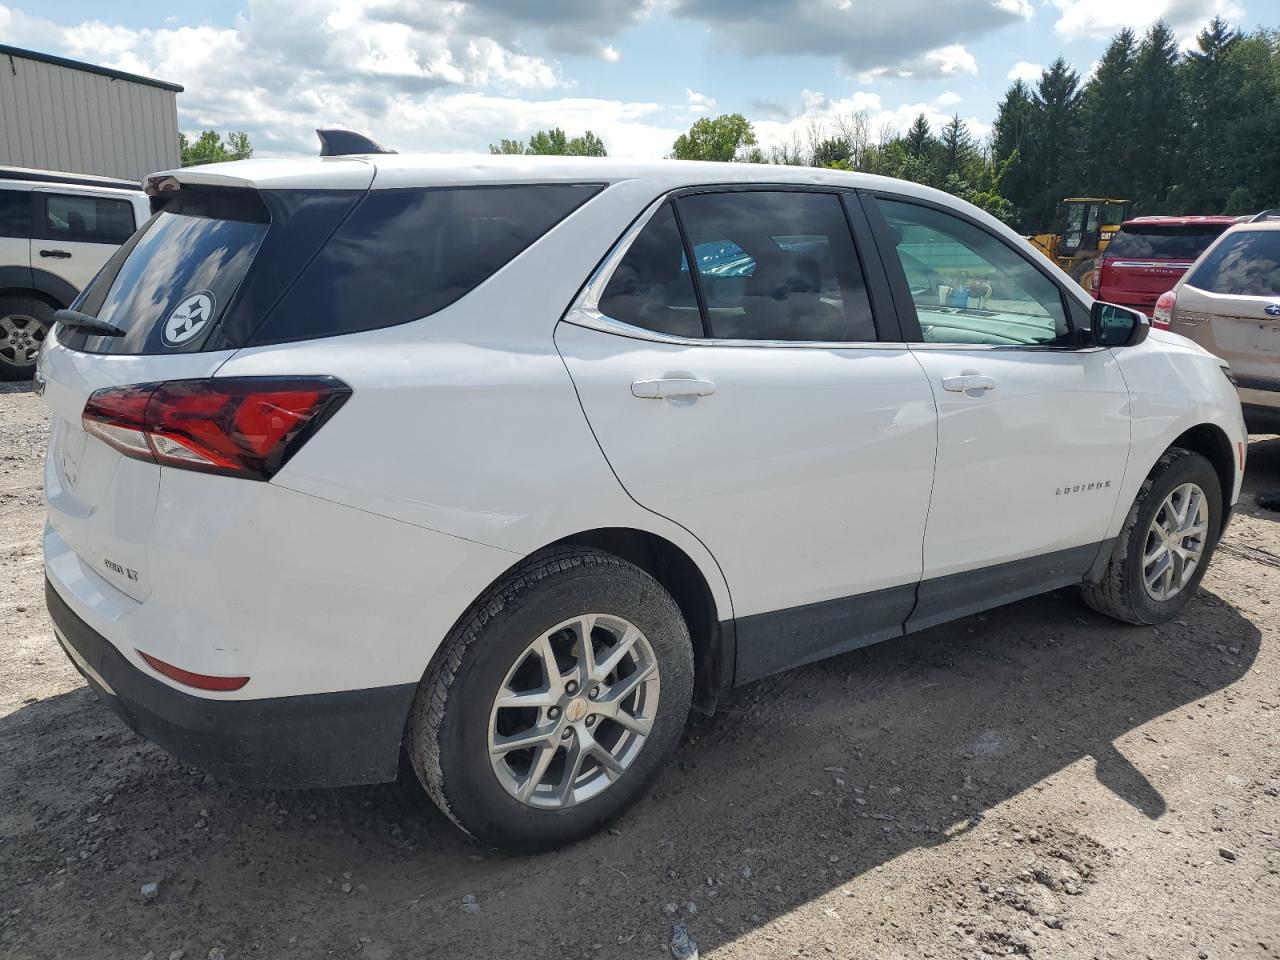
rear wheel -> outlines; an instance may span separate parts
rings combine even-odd
[[[687,717],[692,693],[693,667],[689,633],[677,606],[662,586],[638,568],[604,552],[570,548],[526,562],[488,592],[447,639],[420,686],[409,723],[408,752],[419,779],[433,799],[460,827],[488,844],[523,851],[547,849],[583,838],[638,800],[676,744]]]
[[[1100,582],[1086,585],[1084,596],[1087,603],[1101,612],[1130,624],[1157,624],[1174,617],[1193,596],[1215,548],[1222,518],[1222,494],[1219,479],[1212,465],[1200,454],[1174,447],[1162,456],[1143,484],[1126,520]]]
[[[0,380],[10,381],[30,379],[34,374],[37,355],[48,331],[54,310],[42,301],[27,297],[2,297],[0,301]]]

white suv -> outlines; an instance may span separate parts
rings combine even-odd
[[[0,380],[23,380],[32,377],[38,352],[55,310],[67,307],[120,246],[150,215],[148,200],[137,184],[104,178],[0,166]]]
[[[1167,620],[1192,596],[1240,490],[1246,436],[1236,393],[1219,360],[1128,310],[1094,303],[1018,235],[972,206],[917,184],[821,170],[748,165],[509,157],[368,156],[245,162],[172,171],[149,181],[162,211],[118,253],[46,343],[40,366],[54,422],[46,471],[48,603],[61,643],[91,684],[136,730],[213,773],[281,787],[350,784],[395,778],[402,748],[431,797],[464,829],[487,843],[535,850],[583,837],[637,800],[678,740],[690,706],[709,711],[724,690],[774,672],[1074,583],[1094,607],[1133,624]]]

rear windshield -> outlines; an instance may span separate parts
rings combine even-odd
[[[1186,282],[1202,290],[1213,293],[1241,296],[1280,296],[1280,231],[1255,229],[1236,233],[1226,238],[1195,269]]]
[[[1177,260],[1194,260],[1227,228],[1223,226],[1129,226],[1123,228],[1115,234],[1105,252],[1107,257],[1142,258]]]
[[[119,250],[82,296],[77,308],[125,330],[124,337],[97,337],[71,331],[60,336],[67,346],[99,352],[142,354],[198,349],[223,314],[247,272],[269,228],[267,212],[251,193],[222,195],[190,192],[176,197],[150,221],[133,241]]]
[[[125,336],[112,339],[64,330],[59,339],[71,348],[118,354],[148,354],[234,348],[331,336],[405,323],[441,310],[477,287],[603,187],[599,184],[531,184],[527,185],[348,191],[181,190],[116,254],[81,297],[75,308],[125,329]]]

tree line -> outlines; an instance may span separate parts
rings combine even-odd
[[[1280,205],[1280,30],[1241,32],[1216,17],[1184,54],[1166,22],[1155,23],[1140,40],[1129,28],[1116,34],[1087,81],[1060,56],[1031,84],[1016,79],[1001,100],[991,134],[980,141],[956,113],[936,132],[922,112],[904,133],[887,125],[874,130],[868,112],[856,112],[824,122],[816,119],[783,143],[761,148],[750,120],[740,113],[700,118],[673,142],[671,158],[823,167],[885,175],[927,184],[964,198],[1027,233],[1051,229],[1059,200],[1071,196],[1098,196],[1134,200],[1136,214],[1244,213]],[[492,153],[607,155],[606,144],[590,132],[570,139],[557,128],[538,132],[526,142],[505,139],[489,148]]]

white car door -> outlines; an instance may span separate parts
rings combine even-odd
[[[556,339],[601,448],[623,486],[641,505],[682,525],[703,541],[721,566],[731,591],[736,619],[738,682],[903,632],[921,572],[921,545],[933,471],[936,419],[929,383],[895,327],[884,276],[855,197],[851,211],[867,268],[864,275],[840,193],[773,190],[688,193],[660,204],[619,245],[557,330]]]
[[[127,196],[112,197],[76,192],[39,189],[37,193],[36,216],[30,247],[30,259],[33,266],[62,278],[78,291],[84,289],[121,244],[131,236],[137,227],[134,204]]]
[[[1130,444],[1129,392],[1110,349],[1077,344],[1068,295],[1034,259],[1038,255],[975,221],[933,204],[882,195],[864,198],[900,306],[899,319],[935,395],[939,414],[937,468],[924,544],[923,577],[910,628],[919,628],[1079,580],[1099,555],[1126,469]]]

